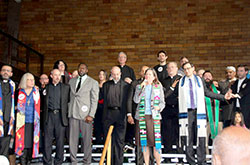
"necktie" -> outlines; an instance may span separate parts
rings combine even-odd
[[[190,97],[191,109],[195,109],[194,97],[193,88],[192,81],[190,78],[189,81],[190,93]]]
[[[76,91],[77,93],[80,88],[81,86],[81,81],[82,77],[80,77],[80,79],[76,89]]]

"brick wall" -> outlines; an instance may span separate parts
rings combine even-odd
[[[6,0],[0,0],[0,29],[5,30],[7,29],[7,17],[8,5],[8,1]],[[4,37],[0,35],[0,58],[1,62],[3,60],[3,56],[2,53],[3,55],[5,48],[4,50],[5,44],[5,39]]]
[[[26,0],[22,2],[20,32],[19,39],[27,43],[31,43],[33,47],[45,55],[45,72],[48,73],[56,60],[61,59],[65,60],[69,67],[69,71],[74,70],[79,62],[86,62],[89,66],[89,74],[97,79],[97,74],[100,68],[110,70],[111,66],[117,64],[117,56],[119,51],[125,51],[128,55],[128,60],[127,64],[133,67],[137,73],[141,65],[145,64],[152,66],[157,65],[156,54],[159,50],[164,50],[168,52],[169,57],[169,61],[178,61],[181,56],[186,56],[195,64],[196,68],[204,68],[212,71],[216,79],[220,79],[224,77],[224,70],[227,65],[236,65],[240,63],[245,63],[250,66],[250,0],[198,0],[200,1],[186,0],[171,1],[163,0],[72,0],[68,1],[50,0]],[[36,63],[32,66],[36,67]]]

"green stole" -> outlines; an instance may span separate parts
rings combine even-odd
[[[211,101],[212,100],[208,97],[205,97],[206,105],[207,109],[207,113],[210,126],[211,132],[211,138],[213,139],[217,136],[218,132],[218,128],[219,116],[219,104],[220,102],[218,100],[214,99],[214,106],[215,116],[215,120],[214,122],[213,111]],[[217,94],[218,92],[215,86],[214,85],[214,84],[211,85],[212,91],[213,92]]]
[[[140,136],[140,140],[142,148],[142,152],[144,150],[147,145],[147,133],[146,129],[145,112],[145,94],[146,93],[142,92],[142,96],[139,105],[139,120]],[[160,122],[160,113],[155,113],[155,115],[153,115],[154,113],[152,108],[152,115],[154,122],[154,128],[155,146],[156,150],[160,153],[161,149],[161,145]],[[159,106],[160,100],[160,96],[158,95],[154,95],[153,98],[154,98],[153,102],[153,106]],[[152,91],[156,90],[160,90],[160,86],[157,84],[153,84],[152,89]],[[155,93],[160,94],[160,92],[155,92]],[[152,92],[153,95],[154,92]],[[141,85],[140,88],[141,90]]]

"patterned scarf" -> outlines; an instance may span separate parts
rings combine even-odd
[[[142,152],[144,150],[147,145],[147,133],[146,129],[145,112],[145,94],[143,91],[142,96],[139,105],[139,118],[140,136],[140,140],[142,148]],[[152,108],[152,114],[154,122],[154,127],[155,147],[156,149],[160,154],[161,150],[161,143],[160,124],[160,115],[159,111],[157,114],[156,110],[153,110]],[[159,106],[160,100],[160,86],[154,83],[152,91],[153,90],[155,94],[153,97],[154,98],[153,103],[154,104],[150,107]],[[141,86],[138,88],[141,89]]]
[[[211,99],[209,97],[205,97],[206,102],[207,112],[209,122],[211,131],[211,138],[213,139],[217,136],[218,132],[219,115],[219,103],[221,103],[217,100],[214,100],[214,109],[215,110],[212,110],[212,108]],[[214,84],[211,85],[213,93],[218,93],[218,92],[215,86],[214,85]],[[213,111],[216,113],[215,114],[215,120],[214,122],[213,115]]]
[[[19,90],[17,107],[17,111],[16,130],[16,136],[15,153],[19,156],[21,156],[23,154],[22,152],[25,147],[24,145],[25,127],[25,116],[26,98],[27,96],[26,95],[23,91]],[[36,87],[34,87],[33,90],[34,108],[35,112],[34,113],[34,126],[33,145],[33,152],[32,157],[34,158],[38,156],[39,152],[39,148],[40,128],[40,98],[39,89]]]
[[[14,107],[15,109],[14,103],[14,99],[15,87],[15,83],[11,80],[9,80],[9,82],[11,89],[11,108],[10,119],[9,124],[8,135],[13,135],[13,129],[15,117],[14,115],[15,113]],[[3,110],[2,95],[2,87],[0,82],[0,137],[3,137],[4,136],[4,132],[3,123],[4,125],[3,113],[2,108]]]

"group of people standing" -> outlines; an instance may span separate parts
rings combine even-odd
[[[207,70],[200,74],[201,70],[196,73],[194,65],[185,57],[180,58],[180,70],[175,62],[167,62],[168,57],[166,51],[158,51],[157,58],[160,63],[153,68],[142,66],[139,73],[140,78],[136,79],[133,69],[126,65],[127,55],[123,51],[118,54],[119,65],[111,67],[110,77],[104,69],[99,71],[99,83],[88,75],[88,64],[80,63],[76,71],[71,74],[67,71],[67,65],[62,59],[56,62],[49,76],[43,73],[40,77],[40,87],[35,86],[34,76],[30,73],[25,73],[18,86],[10,79],[13,73],[11,65],[5,65],[1,67],[0,92],[0,153],[8,158],[10,142],[14,138],[14,151],[20,158],[20,164],[29,164],[32,158],[37,157],[39,153],[39,148],[42,148],[44,164],[52,164],[52,144],[55,139],[56,153],[53,164],[62,164],[64,159],[64,149],[65,139],[69,143],[70,159],[72,164],[78,164],[77,153],[80,138],[83,145],[84,159],[83,164],[91,164],[92,158],[92,132],[94,127],[94,135],[98,144],[103,144],[110,126],[114,126],[112,137],[112,164],[118,165],[123,163],[124,146],[125,142],[133,145],[134,136],[138,152],[137,164],[152,164],[155,158],[157,164],[161,164],[162,143],[164,147],[162,151],[167,153],[178,152],[185,152],[187,160],[190,164],[205,164],[206,154],[206,144],[217,136],[218,132],[232,123],[239,126],[250,127],[250,114],[248,109],[250,102],[250,81],[246,78],[248,70],[245,65],[240,65],[236,68],[232,66],[226,67],[227,78],[222,81],[214,81],[211,72]],[[195,159],[193,146],[197,145],[197,160]],[[241,117],[241,122],[231,121],[235,113],[235,119]],[[174,143],[177,147],[176,152],[172,147]],[[167,159],[163,161],[171,161]]]

